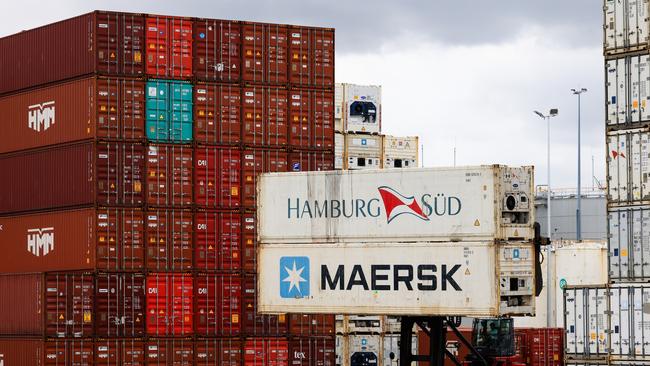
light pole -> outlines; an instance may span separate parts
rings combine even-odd
[[[587,88],[581,88],[579,89],[571,89],[572,93],[578,97],[578,167],[577,172],[578,176],[577,187],[577,198],[576,221],[576,225],[577,241],[582,241],[581,230],[581,94],[587,92]]]
[[[558,115],[558,109],[554,108],[549,110],[549,114],[547,115],[535,110],[534,113],[547,122],[547,235],[550,241],[552,232],[551,225],[551,189],[550,146],[550,118]],[[555,327],[555,317],[554,312],[555,308],[553,299],[555,294],[554,287],[552,289],[550,285],[552,276],[551,255],[551,244],[547,248],[546,262],[547,276],[546,286],[547,290],[547,327]]]

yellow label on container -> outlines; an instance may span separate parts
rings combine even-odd
[[[90,312],[84,312],[83,319],[84,323],[90,323],[92,320],[92,316]]]
[[[238,314],[233,314],[231,318],[232,319],[232,323],[239,323],[239,318]]]
[[[621,256],[623,257],[627,257],[628,255],[628,250],[626,249],[622,249],[621,252]]]
[[[231,195],[236,196],[238,196],[238,187],[232,187],[231,190]]]

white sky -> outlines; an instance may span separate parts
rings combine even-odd
[[[400,135],[419,135],[424,146],[423,160],[426,166],[452,165],[455,144],[458,165],[502,163],[536,165],[536,184],[546,184],[546,124],[531,112],[536,109],[546,112],[552,107],[559,108],[559,116],[552,120],[552,186],[568,188],[575,187],[577,178],[577,101],[570,88],[585,87],[590,91],[582,96],[582,187],[591,186],[591,159],[595,161],[595,176],[604,184],[605,168],[604,85],[602,47],[602,2],[598,0],[547,0],[543,1],[505,0],[490,2],[467,0],[444,1],[440,0],[402,1],[378,0],[338,1],[326,0],[206,1],[193,0],[177,1],[64,1],[48,2],[24,0],[4,4],[0,17],[0,36],[97,9],[103,9],[218,18],[304,24],[336,27],[336,78],[338,82],[381,84],[383,88],[382,120],[385,133]]]

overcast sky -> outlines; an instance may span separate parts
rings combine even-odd
[[[270,1],[221,0],[201,1],[186,0],[178,1],[43,1],[25,0],[6,2],[0,15],[0,35],[6,35],[93,10],[99,9],[326,26],[336,28],[336,82],[379,84],[383,86],[383,125],[385,133],[400,135],[419,135],[424,148],[423,159],[425,166],[452,165],[454,145],[458,165],[503,163],[536,165],[536,184],[546,184],[546,124],[532,112],[536,109],[546,113],[550,107],[559,108],[559,116],[551,120],[552,186],[575,189],[577,177],[577,100],[569,89],[583,87],[590,89],[582,98],[582,173],[583,187],[592,185],[592,155],[595,162],[595,175],[603,184],[605,175],[604,88],[602,46],[602,2],[594,0],[501,0],[497,1],[457,0],[451,1],[431,0],[411,1],[407,0],[335,1],[330,0]]]

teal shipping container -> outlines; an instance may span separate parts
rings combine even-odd
[[[173,80],[149,80],[146,85],[146,123],[147,137],[150,141],[161,142],[184,143],[192,141],[193,135],[193,86],[188,82]]]

